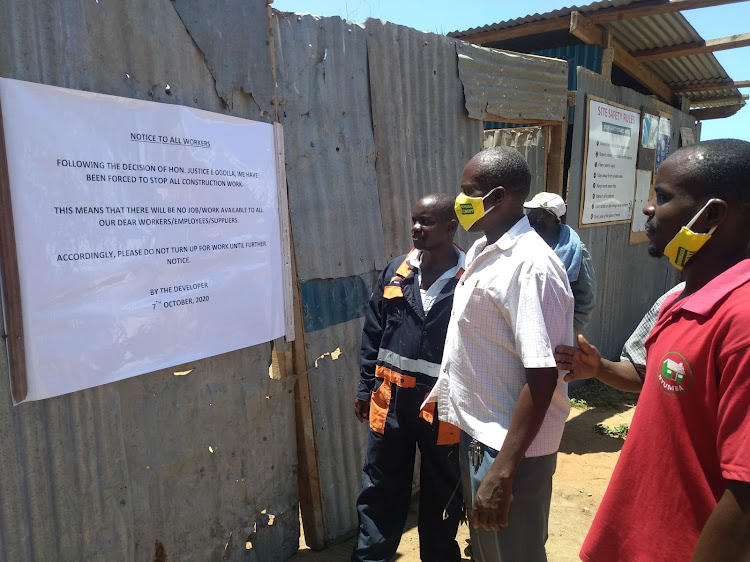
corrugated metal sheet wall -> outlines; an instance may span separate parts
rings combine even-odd
[[[270,348],[267,344],[199,361],[179,369],[193,371],[182,377],[163,371],[45,401],[11,407],[6,361],[0,361],[0,435],[5,453],[0,460],[0,557],[7,560],[154,560],[283,559],[298,548],[298,498],[294,474],[297,465],[292,380],[269,380]],[[274,88],[270,58],[266,1],[226,0],[219,10],[197,1],[178,0],[98,2],[40,0],[35,2],[0,2],[0,31],[6,48],[0,50],[0,76],[128,97],[180,104],[257,120],[269,120]],[[255,549],[245,552],[246,539],[251,538]],[[0,354],[7,352],[3,339]]]
[[[34,3],[2,2],[0,29],[10,48],[0,52],[0,75],[9,77],[129,97],[181,104],[268,122],[277,116],[284,125],[288,183],[295,255],[301,286],[327,540],[336,539],[356,526],[355,504],[367,428],[355,422],[351,406],[358,375],[358,355],[363,309],[378,270],[410,247],[410,208],[419,197],[431,192],[457,193],[463,164],[482,147],[482,121],[468,117],[463,89],[482,87],[477,81],[461,83],[456,40],[374,20],[360,26],[338,19],[275,13],[273,22],[278,106],[275,102],[266,1],[226,0],[218,10],[196,0],[57,3],[45,0]],[[298,532],[296,457],[292,379],[269,380],[270,346],[264,345],[196,362],[188,376],[178,377],[166,371],[12,409],[7,387],[0,393],[0,435],[10,453],[0,460],[0,553],[12,560],[61,559],[246,559],[245,540],[252,539],[251,560],[280,560],[296,549]],[[519,75],[515,93],[537,72],[557,72],[560,63],[534,60],[526,70],[523,56],[511,70]],[[504,56],[482,56],[478,75],[490,73],[508,62]],[[472,240],[462,232],[456,241],[466,247]],[[336,349],[342,354],[334,357],[317,358]],[[3,363],[0,378],[8,376]]]
[[[647,255],[645,244],[629,246],[630,224],[577,229],[582,240],[590,249],[597,277],[597,306],[586,333],[606,358],[617,358],[626,339],[656,299],[677,282],[676,270],[664,259],[658,261]],[[567,222],[576,229],[579,221],[585,137],[585,95],[590,94],[636,109],[647,108],[653,112],[664,111],[672,115],[671,152],[679,148],[679,127],[685,126],[695,127],[695,121],[692,117],[654,99],[623,87],[614,86],[599,75],[579,66],[577,73],[576,113],[580,116],[575,123],[572,139],[572,150],[568,189],[568,207]]]
[[[460,176],[466,161],[481,149],[482,121],[469,118],[464,103],[463,86],[458,74],[456,50],[456,40],[369,18],[366,23],[369,68],[371,79],[371,103],[377,163],[377,184],[380,200],[386,255],[388,261],[410,249],[410,208],[420,197],[433,192],[458,193]],[[455,241],[467,248],[473,239],[461,231]]]
[[[545,136],[543,127],[524,127],[511,129],[507,128],[491,130],[485,130],[483,134],[483,149],[495,146],[509,146],[517,149],[523,156],[529,165],[532,176],[530,190],[530,197],[545,190],[546,173],[545,160]]]

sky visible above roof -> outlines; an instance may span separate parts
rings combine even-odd
[[[527,0],[523,2],[514,2],[491,0],[463,0],[459,2],[444,0],[274,0],[272,7],[278,10],[312,14],[324,16],[339,16],[355,22],[362,22],[371,17],[380,19],[426,31],[443,34],[458,30],[464,30],[537,14],[542,14],[573,5],[586,5],[588,2],[569,2],[564,4],[550,0]],[[748,32],[750,17],[750,2],[741,2],[733,4],[681,12],[705,40]],[[732,117],[703,122],[702,139],[733,137],[750,141],[750,109],[746,106]],[[731,78],[737,81],[750,79],[747,62],[750,58],[750,47],[714,53]]]

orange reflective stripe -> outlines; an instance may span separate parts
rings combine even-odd
[[[459,268],[459,269],[455,277],[456,279],[460,279],[460,278],[463,274],[465,270],[463,268]]]
[[[383,296],[387,299],[398,298],[404,296],[402,288],[399,286],[385,286]]]
[[[432,402],[425,405],[421,411],[419,417],[425,420],[427,423],[432,424],[434,420],[435,402]],[[425,400],[429,394],[429,393],[425,395]]]
[[[370,426],[372,430],[378,433],[384,433],[387,414],[389,410],[391,395],[391,386],[388,381],[384,381],[375,393],[373,393],[370,404],[369,419]]]
[[[449,423],[440,420],[438,430],[437,445],[449,445],[459,443],[460,430],[459,428]]]
[[[375,377],[384,379],[384,383],[392,383],[403,388],[414,388],[416,383],[416,377],[407,375],[403,375],[385,367],[381,366],[376,366]]]
[[[396,275],[400,276],[404,278],[408,276],[411,271],[411,267],[408,264],[406,259],[405,259],[396,271]]]

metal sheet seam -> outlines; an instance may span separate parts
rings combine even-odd
[[[218,91],[216,87],[217,81],[215,76],[209,64],[205,54],[196,41],[191,32],[189,27],[183,19],[173,2],[170,2],[176,14],[183,26],[186,32],[197,49],[203,56],[203,58],[206,69],[214,81],[214,88],[218,97],[221,99],[225,107],[227,107],[227,101]]]

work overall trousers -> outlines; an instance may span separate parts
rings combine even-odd
[[[369,305],[362,343],[363,365],[377,353],[370,405],[370,427],[362,479],[362,490],[357,501],[359,531],[352,561],[387,561],[395,554],[405,525],[411,499],[416,447],[420,449],[421,456],[418,523],[421,560],[435,562],[461,560],[460,551],[455,538],[462,511],[458,449],[459,430],[454,425],[438,421],[434,402],[422,410],[421,406],[437,379],[457,279],[450,279],[426,316],[423,311],[421,299],[415,276],[404,260],[394,276],[393,268],[400,262],[396,260],[383,272]]]

